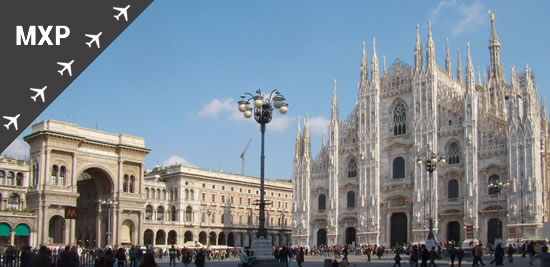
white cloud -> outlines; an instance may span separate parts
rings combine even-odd
[[[480,1],[475,1],[470,4],[466,4],[460,3],[456,0],[446,0],[439,3],[436,8],[431,11],[431,18],[434,22],[441,18],[448,20],[452,20],[452,26],[451,32],[454,37],[468,31],[474,31],[486,22],[488,17],[483,5]]]
[[[310,126],[310,134],[319,136],[323,134],[323,132],[326,132],[328,128],[329,120],[322,116],[319,116],[315,117],[311,117],[309,122]]]
[[[288,128],[289,126],[295,119],[291,117],[283,116],[279,116],[275,117],[275,115],[269,124],[267,124],[267,128],[275,132],[281,132]]]
[[[30,146],[24,141],[20,139],[15,139],[4,151],[1,155],[5,157],[13,158],[17,159],[22,160],[28,159]]]
[[[180,165],[193,166],[193,165],[183,158],[176,155],[174,155],[170,157],[162,163],[163,166]]]
[[[198,114],[199,117],[218,117],[219,114],[223,112],[229,112],[237,109],[237,105],[232,98],[222,99],[214,98],[211,102],[203,106],[201,110]]]

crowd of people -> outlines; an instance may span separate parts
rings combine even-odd
[[[243,267],[255,266],[256,259],[252,250],[248,248],[236,249],[178,248],[174,246],[164,249],[151,246],[146,248],[136,246],[113,248],[109,247],[92,249],[83,249],[77,246],[70,246],[54,248],[43,246],[36,248],[25,246],[20,249],[10,246],[0,253],[0,266],[43,267],[75,267],[79,266],[110,267],[154,267],[158,265],[156,260],[162,261],[164,257],[168,257],[170,266],[176,266],[181,262],[184,267],[196,266],[203,267],[209,261],[219,261],[231,258],[237,258]],[[535,260],[540,260],[540,267],[550,267],[550,256],[546,244],[536,244],[532,242],[517,243],[504,246],[500,243],[493,247],[490,243],[485,248],[481,242],[473,243],[464,248],[453,242],[446,242],[429,248],[422,244],[399,246],[392,249],[377,245],[345,246],[323,246],[310,248],[294,247],[278,247],[273,249],[273,257],[285,267],[291,265],[301,267],[305,260],[305,256],[319,256],[330,260],[333,267],[347,267],[349,263],[348,255],[366,256],[366,261],[370,262],[372,256],[380,259],[388,254],[393,255],[394,267],[401,267],[402,254],[407,254],[409,267],[437,267],[436,260],[445,257],[449,258],[451,267],[462,267],[462,260],[467,255],[473,257],[472,266],[485,266],[483,259],[484,255],[494,256],[490,263],[499,266],[503,266],[507,255],[508,263],[513,263],[515,253],[519,253],[523,257],[529,257],[529,264],[533,265]]]

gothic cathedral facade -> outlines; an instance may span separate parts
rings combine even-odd
[[[424,62],[418,24],[413,67],[398,59],[386,72],[385,59],[382,76],[379,72],[379,63],[374,40],[370,62],[370,72],[364,45],[360,73],[357,105],[344,122],[339,120],[335,80],[331,119],[328,128],[328,141],[323,137],[322,149],[316,157],[312,157],[310,146],[309,121],[304,119],[302,130],[299,122],[293,166],[294,199],[292,245],[314,248],[321,245],[364,244],[379,244],[392,247],[406,243],[424,243],[428,234],[428,220],[432,219],[436,241],[481,241],[484,245],[501,238],[505,243],[523,239],[541,239],[543,224],[549,217],[549,202],[548,124],[544,101],[540,107],[533,73],[526,64],[524,73],[511,68],[511,80],[505,80],[504,67],[500,60],[500,44],[495,27],[494,15],[491,13],[491,31],[489,44],[490,64],[482,80],[479,68],[477,81],[468,43],[464,75],[459,50],[456,75],[453,76],[448,42],[444,69],[436,65],[434,44],[430,23]],[[429,154],[437,154],[446,161],[430,173],[422,161]]]

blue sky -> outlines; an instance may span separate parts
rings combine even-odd
[[[46,119],[60,120],[108,132],[128,134],[145,138],[146,146],[153,150],[146,158],[146,168],[182,160],[201,168],[236,173],[242,172],[240,154],[251,137],[252,142],[246,154],[246,175],[259,176],[260,133],[258,123],[237,118],[236,102],[242,92],[254,92],[258,87],[266,91],[277,88],[286,96],[290,109],[286,115],[276,114],[273,122],[267,125],[266,144],[266,177],[281,179],[291,179],[297,118],[309,114],[312,121],[312,154],[317,155],[321,142],[321,133],[330,117],[333,80],[337,80],[341,120],[345,119],[355,106],[363,40],[367,43],[368,58],[371,58],[372,39],[376,38],[378,57],[386,56],[388,69],[397,57],[412,66],[416,31],[416,24],[420,24],[421,40],[425,52],[428,19],[432,19],[432,30],[436,48],[436,62],[443,67],[445,56],[445,37],[449,38],[454,69],[456,66],[456,49],[461,48],[463,68],[466,64],[466,43],[471,42],[473,64],[485,70],[489,61],[488,43],[490,30],[489,9],[495,13],[497,30],[501,43],[501,59],[509,77],[510,68],[515,65],[522,71],[526,63],[535,71],[539,94],[550,96],[548,71],[550,38],[548,33],[550,2],[546,1],[446,1],[156,1],[106,49],[80,77],[40,115],[36,122]],[[30,133],[30,126],[3,154],[22,158],[28,150],[20,139]]]

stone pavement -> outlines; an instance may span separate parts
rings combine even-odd
[[[379,260],[375,257],[371,257],[371,262],[367,262],[367,256],[355,256],[353,255],[349,257],[349,267],[392,267],[394,263],[393,258],[388,255]],[[324,259],[329,259],[321,256],[305,256],[305,262],[301,265],[304,267],[323,267]],[[528,261],[528,257],[522,258],[521,255],[516,254],[514,257],[514,263],[509,263],[506,255],[504,259],[504,266],[513,267],[529,267]],[[231,258],[226,260],[207,262],[205,267],[220,267],[229,266],[234,267],[238,266],[238,258]],[[447,257],[441,260],[436,260],[437,266],[450,266],[450,261]],[[472,266],[472,257],[464,257],[462,264],[464,267],[468,267]],[[401,267],[409,267],[407,255],[402,255]],[[494,258],[491,256],[484,256],[483,261],[486,265],[486,267],[490,267],[490,261]],[[168,260],[166,256],[159,264],[162,267],[169,267]],[[538,260],[534,262],[534,267],[540,266],[540,262]],[[175,267],[183,267],[183,263],[179,262]],[[289,267],[297,267],[298,265],[294,262],[291,266],[289,263]],[[455,260],[455,266],[457,266],[457,262]],[[195,267],[195,264],[189,266]]]

